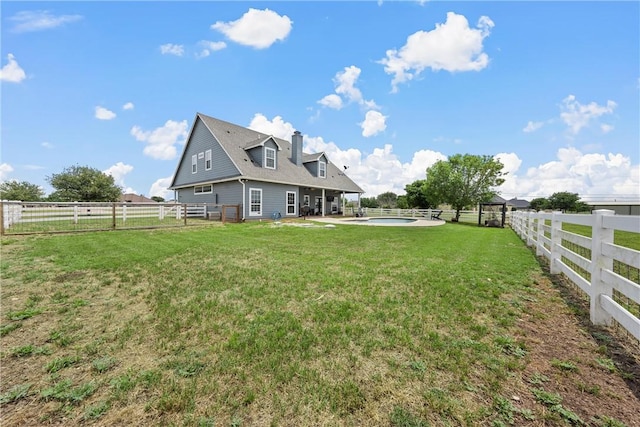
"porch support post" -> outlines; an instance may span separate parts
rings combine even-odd
[[[323,217],[325,216],[326,206],[326,199],[325,190],[323,187],[322,192],[322,199],[321,203],[322,209],[321,216]]]

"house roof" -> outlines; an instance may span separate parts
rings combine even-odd
[[[363,189],[353,182],[341,168],[327,160],[326,178],[320,178],[311,173],[309,169],[303,166],[298,166],[291,160],[292,148],[292,142],[205,115],[197,112],[192,130],[198,119],[203,123],[216,139],[240,173],[228,179],[245,179],[268,182],[355,193],[364,193]],[[279,148],[278,160],[276,169],[265,168],[252,162],[247,149],[264,144],[269,138],[273,140]],[[304,163],[317,160],[325,153],[313,154],[303,153]],[[182,163],[187,147],[186,145],[180,163]]]
[[[530,202],[526,200],[514,198],[507,201],[507,204],[520,209],[525,209],[530,207]]]
[[[148,198],[142,195],[138,195],[134,193],[125,193],[120,196],[120,201],[124,202],[139,203],[156,203],[156,201],[150,198]]]

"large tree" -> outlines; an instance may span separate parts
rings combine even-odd
[[[425,209],[437,207],[435,205],[431,204],[428,200],[426,196],[425,189],[426,180],[417,180],[410,184],[405,185],[406,198],[408,206],[412,208]]]
[[[577,193],[563,192],[556,192],[551,195],[548,199],[548,208],[555,210],[560,210],[564,212],[569,211],[578,211],[585,210],[585,204],[579,201],[580,197]]]
[[[543,210],[548,208],[549,204],[548,200],[546,198],[542,197],[538,197],[531,200],[529,204],[530,209],[532,209],[538,211]]]
[[[61,173],[52,175],[46,178],[55,190],[48,198],[53,201],[63,201],[70,202],[74,201],[91,202],[96,202],[117,201],[120,197],[122,193],[122,189],[115,182],[113,177],[93,168],[86,166],[72,166],[67,168]]]
[[[377,200],[380,207],[385,208],[395,208],[397,203],[397,197],[398,197],[395,193],[391,192],[384,192],[386,193],[382,193],[377,196]]]
[[[440,160],[427,169],[427,176],[425,186],[425,194],[428,200],[435,204],[446,203],[451,205],[456,212],[455,221],[459,219],[460,211],[467,207],[474,206],[482,202],[488,202],[498,193],[494,190],[504,182],[503,164],[498,160],[488,155],[455,154],[446,160]]]
[[[38,201],[42,200],[44,193],[43,189],[37,185],[24,181],[11,180],[0,183],[0,200],[30,201]]]
[[[378,202],[376,197],[362,197],[360,200],[360,206],[364,208],[377,208],[378,206]]]

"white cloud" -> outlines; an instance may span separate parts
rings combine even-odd
[[[169,120],[163,126],[150,131],[144,131],[138,126],[134,126],[131,130],[131,135],[135,137],[138,141],[146,142],[147,144],[142,152],[151,158],[163,160],[170,160],[175,158],[177,154],[176,144],[184,144],[188,135],[186,119],[180,122]]]
[[[163,198],[166,200],[170,200],[174,199],[174,192],[168,189],[173,179],[173,176],[168,176],[170,177],[161,178],[155,181],[151,186],[149,192],[150,197],[158,196]]]
[[[14,83],[18,83],[22,81],[26,78],[26,73],[20,66],[16,60],[13,54],[10,53],[7,55],[8,63],[0,69],[0,80]]]
[[[613,130],[615,128],[611,125],[605,124],[601,124],[601,126],[600,127],[603,133],[607,133]]]
[[[326,107],[338,110],[340,110],[343,106],[342,98],[335,94],[330,94],[321,99],[318,103]]]
[[[608,100],[605,106],[592,102],[585,105],[579,103],[574,95],[568,95],[562,102],[560,116],[567,126],[569,126],[571,133],[575,135],[580,132],[581,129],[589,125],[589,123],[606,114],[612,114],[617,105],[614,101]]]
[[[371,110],[366,113],[364,121],[360,123],[362,130],[362,136],[367,137],[373,136],[385,130],[386,128],[386,120],[388,117],[381,114],[380,112]]]
[[[3,182],[7,180],[7,178],[14,169],[13,168],[10,164],[6,163],[1,163],[0,166],[0,182]]]
[[[489,64],[489,57],[483,50],[483,41],[489,34],[494,25],[490,18],[483,16],[478,20],[477,28],[473,29],[469,27],[468,20],[463,15],[448,12],[445,24],[437,24],[435,29],[431,31],[419,31],[409,36],[406,43],[400,50],[392,49],[386,51],[386,57],[379,61],[384,67],[385,72],[394,76],[392,82],[392,92],[396,92],[398,84],[409,81],[420,75],[423,70],[429,68],[434,71],[443,70],[451,72],[462,71],[478,71],[483,69]]]
[[[99,119],[100,120],[111,120],[115,118],[116,114],[113,112],[105,108],[100,106],[96,106],[95,109],[95,118]]]
[[[197,52],[196,56],[198,59],[206,57],[210,55],[212,51],[218,51],[226,48],[227,44],[224,42],[216,42],[201,40],[198,44],[203,47],[199,54]]]
[[[328,95],[321,99],[318,103],[326,107],[340,110],[343,106],[343,99],[340,95],[344,96],[346,102],[355,102],[363,106],[368,109],[380,109],[373,100],[364,100],[361,91],[355,86],[361,73],[361,69],[352,65],[337,73],[333,79],[335,86],[335,94]]]
[[[218,51],[226,48],[227,44],[224,42],[216,42],[201,40],[198,44],[202,46],[202,50],[198,53],[196,53],[196,58],[201,59],[209,56],[212,51]]]
[[[134,108],[134,104],[132,102],[128,102],[122,106],[122,109],[125,110],[133,110]]]
[[[337,73],[334,79],[336,86],[335,91],[337,94],[344,95],[349,102],[360,102],[362,99],[362,94],[360,90],[355,87],[355,85],[361,73],[361,69],[355,66],[348,66],[343,71]]]
[[[256,113],[247,128],[286,140],[290,141],[295,129],[292,124],[284,121],[281,116],[276,116],[270,121],[265,116],[260,113]]]
[[[249,46],[259,49],[267,48],[277,41],[286,39],[292,28],[292,21],[286,16],[281,16],[269,9],[261,10],[250,8],[241,18],[235,21],[225,22],[218,21],[210,28],[219,31],[233,41],[240,44]]]
[[[518,171],[523,161],[514,153],[499,153],[494,156],[494,160],[495,159],[499,161],[503,164],[503,169],[502,171],[508,175],[511,175]]]
[[[44,141],[46,142],[42,142],[41,145],[44,148],[49,149],[53,149],[54,147],[54,145],[52,143],[48,142]]]
[[[160,46],[160,50],[163,55],[168,54],[174,55],[177,56],[182,56],[184,53],[184,46],[170,43],[168,43]]]
[[[534,132],[542,127],[544,123],[542,122],[537,122],[529,121],[525,127],[521,130],[526,133]]]
[[[134,167],[130,165],[126,164],[122,162],[118,162],[102,172],[113,177],[116,184],[120,186],[125,186],[124,179],[125,176],[132,171],[133,171]]]
[[[13,16],[9,19],[15,23],[15,24],[11,31],[18,33],[40,31],[55,28],[70,23],[76,22],[84,18],[82,15],[54,15],[49,12],[50,11],[40,10],[38,11],[22,11]]]
[[[505,182],[499,189],[506,199],[515,197],[531,199],[537,197],[547,197],[557,192],[565,191],[579,194],[583,201],[595,200],[626,199],[633,198],[640,199],[640,165],[632,165],[629,157],[619,154],[584,154],[575,148],[560,148],[557,153],[557,160],[545,163],[538,166],[528,168],[524,176],[517,175],[521,162],[515,153],[501,153],[496,156],[505,164],[505,170],[510,172],[505,178]]]

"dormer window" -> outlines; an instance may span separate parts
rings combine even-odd
[[[326,178],[326,162],[323,161],[319,161],[318,168],[318,176],[321,178]]]
[[[266,168],[273,169],[277,168],[276,167],[276,150],[273,148],[265,147],[265,161],[264,163]]]

